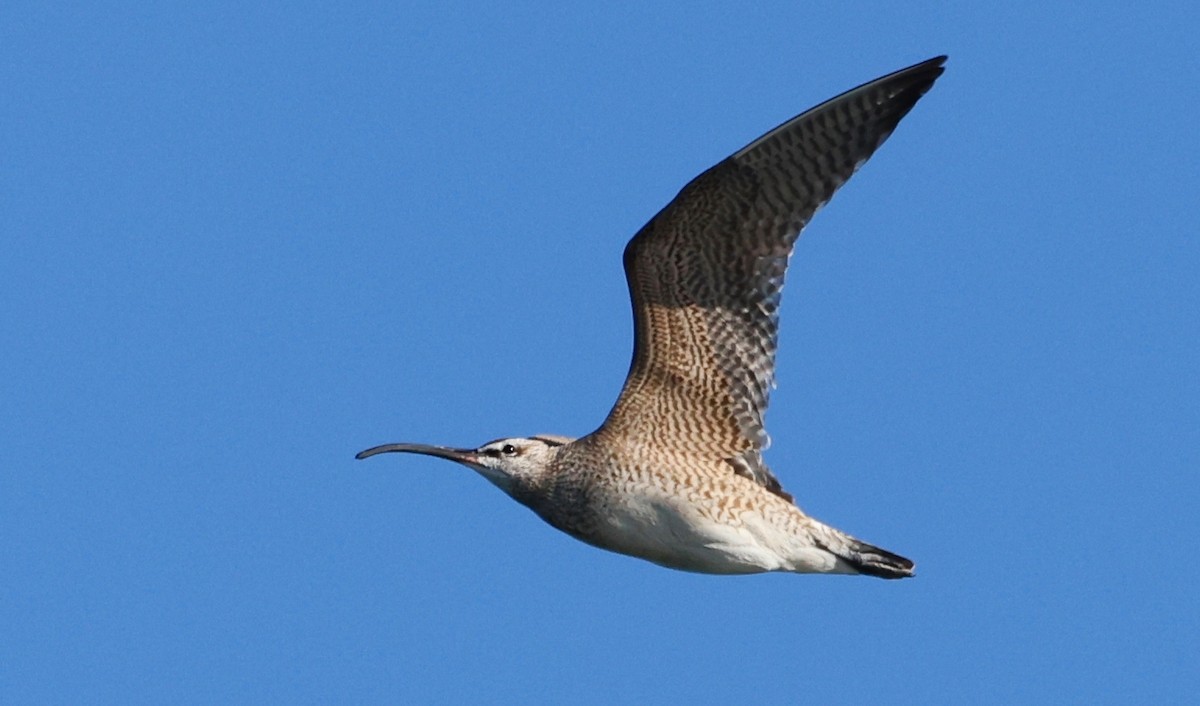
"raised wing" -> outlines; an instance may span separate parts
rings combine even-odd
[[[774,129],[694,179],[630,241],[623,256],[635,319],[635,344],[631,368],[622,393],[597,435],[728,460],[732,469],[791,501],[760,457],[769,442],[763,421],[774,379],[779,304],[788,259],[799,233],[812,216],[875,150],[943,72],[944,55],[876,79],[813,108]]]

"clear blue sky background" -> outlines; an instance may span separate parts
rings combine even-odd
[[[1200,689],[1197,544],[1200,450],[1200,140],[1196,3],[926,3],[729,3],[651,4],[295,3],[284,6],[8,2],[0,12],[0,700],[6,703],[615,702],[1185,702]],[[632,333],[619,254],[627,239],[692,177],[780,121],[861,82],[942,52],[949,70],[877,155],[809,226],[793,259],[785,301],[769,464],[812,514],[918,561],[916,580],[779,575],[727,578],[683,574],[590,548],[555,532],[465,468],[411,456],[352,461],[355,451],[390,440],[473,445],[498,436],[590,432],[610,408],[627,368]]]

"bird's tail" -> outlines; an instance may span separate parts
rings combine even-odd
[[[845,533],[823,524],[818,524],[819,528],[813,538],[821,548],[838,558],[838,572],[863,574],[888,579],[896,579],[914,576],[914,564],[911,560],[857,539]]]
[[[852,538],[843,552],[838,552],[839,557],[859,573],[886,579],[896,579],[914,576],[914,563],[908,559],[880,548]]]

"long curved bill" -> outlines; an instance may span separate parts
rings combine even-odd
[[[355,458],[360,460],[383,453],[413,453],[437,457],[469,465],[477,465],[478,454],[473,449],[459,449],[448,447],[422,444],[392,443],[369,448],[357,454]]]

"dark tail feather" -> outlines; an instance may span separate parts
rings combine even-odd
[[[840,557],[861,574],[887,579],[896,579],[914,576],[914,563],[908,559],[874,546],[855,540],[850,544],[850,550]]]

